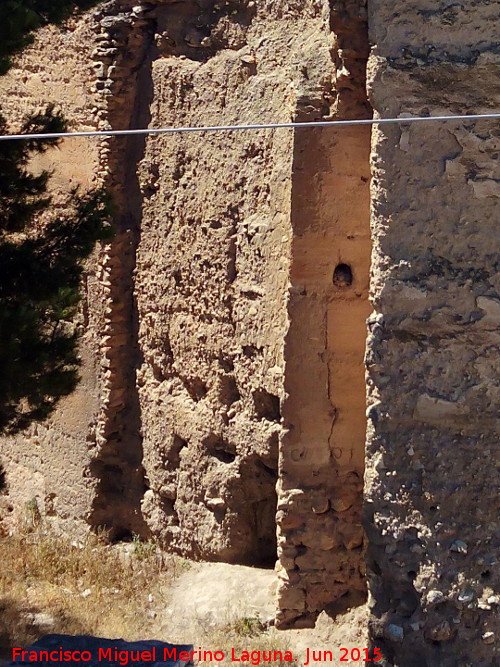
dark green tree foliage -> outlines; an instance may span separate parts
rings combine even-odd
[[[87,9],[97,4],[99,0],[0,0],[0,74],[4,74],[9,68],[11,64],[11,56],[33,42],[33,32],[40,27],[49,23],[60,23],[76,10],[82,10]]]
[[[71,211],[49,217],[48,222],[33,224],[35,219],[52,205],[46,189],[49,173],[33,176],[27,166],[31,156],[55,145],[58,140],[0,141],[0,282],[0,430],[15,431],[25,427],[33,420],[44,419],[53,409],[58,399],[74,390],[78,377],[77,335],[72,320],[78,310],[80,281],[83,268],[82,263],[90,254],[97,240],[108,240],[112,234],[108,220],[109,204],[107,196],[100,190],[81,195],[75,190],[71,195]],[[46,113],[30,119],[22,130],[36,132],[61,130],[64,126],[63,119],[49,108]],[[0,118],[0,133],[5,133],[5,121]]]
[[[46,189],[49,174],[44,172],[36,177],[27,170],[28,159],[36,152],[44,152],[51,146],[56,145],[57,141],[34,141],[9,141],[0,145],[0,234],[23,230],[34,214],[46,208],[50,202],[48,198],[42,196]],[[39,114],[30,118],[21,129],[19,133],[32,134],[44,129],[48,132],[62,132],[66,131],[66,125],[61,116],[53,113],[53,107],[49,106],[44,114]],[[0,134],[8,134],[4,119],[0,117]]]
[[[81,194],[76,189],[70,195],[71,205],[60,212],[51,211],[52,202],[47,190],[49,173],[32,174],[28,164],[33,156],[57,145],[58,140],[0,141],[0,432],[15,432],[26,427],[32,420],[41,420],[49,415],[60,398],[68,394],[75,388],[78,378],[77,332],[73,320],[78,311],[83,263],[99,240],[109,240],[112,234],[109,218],[109,199],[102,190]],[[32,32],[46,23],[63,21],[72,12],[98,3],[94,0],[0,0],[0,73],[5,73],[11,65],[10,57],[32,41]],[[66,125],[61,115],[48,105],[46,112],[31,117],[19,130],[23,133],[64,132]],[[4,118],[0,114],[0,134],[7,134],[7,128]]]

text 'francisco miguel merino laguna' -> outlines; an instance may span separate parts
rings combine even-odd
[[[61,647],[52,651],[42,650],[24,650],[20,648],[12,648],[12,660],[24,662],[69,662],[73,661],[92,662],[106,662],[110,665],[117,665],[126,666],[132,663],[151,663],[172,661],[181,663],[206,662],[221,662],[225,660],[237,663],[249,663],[256,666],[266,663],[291,662],[298,662],[291,651],[270,650],[266,651],[253,650],[249,651],[232,648],[229,654],[221,650],[206,650],[199,646],[197,650],[186,651],[173,646],[169,648],[158,649],[154,646],[149,650],[123,650],[116,647],[98,648],[96,656],[89,650],[65,650]],[[340,657],[335,652],[322,650],[318,651],[306,648],[306,655],[303,663],[304,667],[319,662],[347,662],[351,660],[355,662],[379,662],[382,658],[381,650],[377,647],[371,650],[367,648],[340,648]]]
[[[159,649],[153,647],[149,650],[140,651],[136,650],[122,650],[117,647],[97,648],[97,655],[87,650],[65,650],[60,647],[54,650],[25,650],[18,648],[12,648],[12,660],[26,662],[67,662],[76,661],[89,662],[93,661],[104,662],[125,666],[131,663],[178,661],[221,662],[227,659],[233,662],[247,662],[253,665],[259,665],[264,662],[295,661],[292,652],[275,650],[265,651],[250,651],[231,649],[230,656],[221,650],[205,650],[200,647],[196,650],[188,651],[174,647]]]

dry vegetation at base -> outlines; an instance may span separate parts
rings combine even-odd
[[[106,544],[104,536],[89,535],[83,542],[71,541],[37,525],[17,534],[0,537],[0,660],[9,658],[12,646],[26,646],[47,633],[84,634],[131,640],[152,638],[174,642],[183,641],[224,651],[228,656],[232,647],[238,650],[287,650],[287,638],[270,635],[258,617],[226,620],[222,611],[220,624],[201,626],[196,636],[181,639],[162,635],[163,616],[168,605],[171,587],[190,567],[189,562],[174,556],[166,555],[151,543],[136,541],[114,545]],[[196,595],[196,591],[186,590],[186,595]]]
[[[154,590],[156,594],[166,591],[185,565],[184,561],[166,556],[150,546],[139,542],[114,546],[105,544],[98,537],[90,536],[83,542],[73,542],[45,531],[38,530],[0,538],[0,648],[4,654],[9,645],[24,646],[47,632],[58,632],[70,634],[89,634],[129,638],[149,635],[148,630],[151,625],[149,591]]]

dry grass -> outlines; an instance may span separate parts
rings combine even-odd
[[[189,568],[189,562],[162,553],[152,543],[136,541],[127,544],[109,545],[101,538],[89,535],[83,543],[76,543],[41,528],[38,517],[30,517],[22,533],[0,537],[0,635],[0,659],[9,659],[12,646],[25,647],[46,633],[83,634],[110,637],[120,637],[130,640],[149,638],[162,626],[157,621],[159,603],[163,608],[169,599],[169,590],[175,580]],[[267,630],[258,616],[241,618],[227,615],[221,610],[221,617],[216,624],[206,624],[200,619],[193,634],[182,641],[224,652],[227,659],[222,665],[231,663],[231,649],[239,656],[242,650],[253,651],[288,650],[289,646],[283,634],[278,638],[275,629]]]
[[[199,646],[209,650],[219,650],[224,652],[225,660],[216,663],[208,662],[199,662],[200,665],[216,664],[222,667],[238,664],[232,660],[233,652],[236,658],[240,658],[243,650],[248,653],[257,652],[281,651],[283,655],[288,650],[292,650],[288,637],[284,633],[276,631],[273,627],[267,628],[258,615],[254,616],[235,618],[227,623],[221,618],[221,625],[204,626],[203,622],[198,621],[199,627],[197,635],[197,643],[193,640],[195,650]],[[276,659],[271,662],[276,667],[289,667],[290,661],[282,660]],[[242,665],[246,665],[258,664],[258,659],[255,654],[250,656],[250,662],[241,662]]]
[[[354,608],[347,613],[344,621],[322,615],[316,630],[281,632],[267,625],[255,610],[245,604],[252,595],[247,578],[241,578],[242,590],[226,596],[224,587],[210,579],[212,570],[163,553],[151,543],[137,541],[115,545],[106,544],[105,536],[88,536],[84,542],[76,543],[50,532],[34,508],[27,505],[24,529],[18,534],[0,537],[0,661],[10,658],[12,646],[24,647],[47,633],[82,634],[130,640],[155,639],[176,643],[187,643],[213,651],[224,651],[225,662],[199,662],[200,667],[217,664],[221,667],[238,664],[231,661],[231,650],[238,658],[243,651],[254,652],[291,650],[300,667],[308,648],[333,650],[340,659],[340,646],[367,647],[367,606]],[[198,606],[195,599],[200,587],[208,587],[213,596],[202,595]],[[275,660],[274,667],[288,667],[291,662]],[[269,617],[269,607],[263,604],[264,619]],[[252,655],[249,662],[239,664],[252,667]],[[330,667],[325,663],[318,663],[318,667]],[[234,577],[238,577],[238,569],[235,565]],[[196,603],[187,606],[186,599]]]
[[[149,543],[136,542],[114,546],[105,544],[98,537],[90,536],[82,543],[75,543],[37,527],[33,531],[0,538],[0,647],[0,657],[6,657],[12,646],[25,646],[47,632],[59,632],[69,634],[86,634],[133,639],[149,636],[148,628],[154,613],[150,592],[155,591],[155,597],[167,591],[172,582],[186,567],[185,562],[177,558],[166,556]]]
[[[36,508],[27,504],[23,529],[17,534],[0,536],[0,660],[10,658],[12,646],[24,647],[47,633],[84,634],[130,640],[154,638],[224,651],[227,660],[220,666],[231,664],[231,649],[241,656],[241,651],[285,651],[290,649],[288,637],[272,628],[268,629],[258,616],[239,616],[237,610],[227,611],[214,600],[214,609],[218,609],[220,615],[215,621],[196,616],[189,628],[175,622],[175,613],[171,615],[172,584],[190,568],[189,562],[162,552],[152,543],[137,541],[110,546],[105,536],[88,535],[84,542],[76,542],[55,534],[44,524]],[[196,593],[187,582],[186,594]],[[290,662],[277,663],[283,667]]]

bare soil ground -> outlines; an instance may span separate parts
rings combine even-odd
[[[367,614],[366,605],[351,609],[333,619],[324,613],[319,618],[315,629],[280,631],[273,628],[275,573],[269,570],[217,563],[194,563],[162,554],[151,544],[138,542],[109,546],[93,538],[85,543],[71,543],[48,533],[33,533],[0,538],[0,659],[8,660],[12,646],[23,646],[48,633],[86,634],[131,640],[157,639],[174,643],[187,643],[203,649],[225,651],[226,664],[239,665],[231,660],[231,650],[239,658],[242,651],[291,651],[299,667],[307,659],[307,648],[316,651],[332,651],[333,661],[315,661],[314,665],[354,665],[360,662],[341,662],[341,647],[362,649],[367,647]]]

